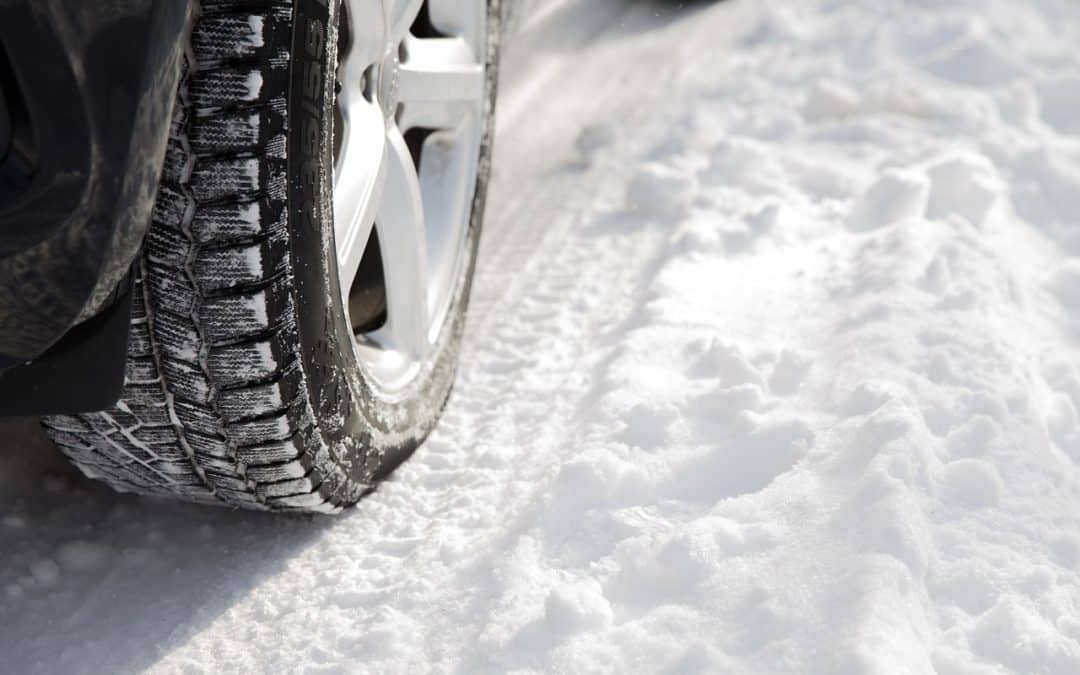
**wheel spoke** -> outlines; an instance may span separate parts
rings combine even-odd
[[[483,98],[485,81],[483,65],[477,63],[468,43],[461,38],[418,39],[410,38],[405,41],[406,60],[401,64],[400,72],[399,95],[401,101],[406,103],[427,101],[450,102],[478,102]]]
[[[350,80],[357,84],[365,69],[371,64],[382,57],[388,37],[387,32],[387,12],[382,3],[369,0],[347,0],[349,43],[347,53],[338,56],[343,82]]]
[[[341,156],[335,168],[334,212],[335,216],[335,237],[339,263],[339,276],[343,291],[347,298],[366,247],[381,199],[386,170],[388,149],[386,141],[385,122],[379,108],[360,97],[353,96],[350,100],[343,100],[341,108],[345,124],[340,133],[344,134]]]
[[[460,38],[417,39],[409,37],[405,42],[406,59],[401,65],[399,73],[399,96],[404,106],[403,115],[400,123],[403,128],[422,126],[430,128],[448,128],[456,125],[468,111],[479,110],[484,96],[486,83],[483,65],[476,62],[471,46]]]
[[[430,18],[433,25],[444,34],[463,37],[472,45],[476,45],[480,48],[474,53],[479,60],[482,47],[479,43],[482,41],[481,28],[484,23],[484,15],[487,10],[486,3],[478,3],[473,0],[428,0],[428,9]]]
[[[382,255],[388,308],[387,328],[394,348],[419,356],[426,352],[428,325],[428,308],[427,291],[428,279],[425,223],[419,181],[410,152],[402,135],[395,127],[388,134],[385,181],[376,219],[376,223]]]
[[[390,17],[391,37],[395,42],[403,39],[415,21],[425,0],[386,0],[389,5],[388,10]]]

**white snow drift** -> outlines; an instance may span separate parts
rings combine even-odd
[[[850,1],[667,3],[580,0],[528,21],[507,59],[493,198],[461,374],[442,426],[411,463],[361,507],[336,520],[296,521],[141,501],[104,492],[21,445],[0,455],[0,655],[13,671],[356,672],[989,673],[1079,673],[1080,669],[1080,55],[1080,7],[1067,0]]]

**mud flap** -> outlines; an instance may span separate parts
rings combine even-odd
[[[0,371],[0,416],[23,416],[53,414],[69,414],[101,410],[114,405],[120,397],[123,385],[133,297],[133,284],[128,280],[128,289],[104,312],[72,329],[66,336],[35,360]]]

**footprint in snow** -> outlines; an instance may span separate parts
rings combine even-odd
[[[976,414],[966,422],[952,429],[945,438],[945,448],[951,458],[973,458],[985,456],[1000,445],[1002,434],[1002,428],[998,421],[992,417],[984,414]]]
[[[813,360],[810,355],[796,350],[786,349],[781,352],[768,381],[770,389],[774,394],[787,395],[792,394],[798,391],[807,378],[813,365]]]
[[[989,462],[978,459],[964,458],[949,463],[944,467],[942,479],[943,496],[951,503],[961,503],[974,508],[986,507],[996,505],[1004,492],[1004,483],[996,467]]]
[[[575,157],[568,163],[568,168],[575,171],[582,171],[596,164],[617,142],[617,131],[613,125],[606,123],[588,124],[580,130],[574,142]]]
[[[1063,311],[1065,322],[1074,340],[1080,341],[1080,311],[1076,311],[1080,306],[1080,257],[1073,257],[1058,266],[1050,275],[1046,283],[1047,288],[1053,296],[1057,298]]]
[[[994,205],[1006,189],[991,162],[985,157],[976,154],[949,157],[935,163],[928,170],[931,186],[926,211],[927,217],[931,219],[944,219],[950,216],[963,218],[973,225],[981,227]]]
[[[641,168],[631,179],[628,185],[626,195],[626,212],[649,222],[661,221],[674,222],[684,217],[692,200],[692,181],[683,171],[658,163],[650,163]]]
[[[852,417],[870,413],[880,408],[894,398],[894,394],[889,389],[887,384],[873,382],[859,383],[847,396],[842,405],[841,410],[847,416]]]
[[[759,369],[751,362],[740,348],[715,338],[710,340],[698,341],[689,346],[687,350],[690,362],[685,374],[694,379],[713,378],[720,379],[724,385],[753,384],[765,388],[765,381]]]
[[[593,231],[602,234],[617,232],[635,231],[650,226],[673,227],[685,218],[697,201],[692,177],[679,169],[660,163],[647,163],[631,178],[626,188],[623,206],[599,218],[592,226]]]
[[[744,137],[724,139],[709,151],[709,164],[699,172],[698,178],[703,186],[710,188],[729,188],[738,189],[752,195],[764,196],[776,194],[776,186],[789,183],[787,174],[777,160],[772,150],[767,144]]]
[[[1053,620],[1042,615],[1039,607],[1023,603],[1013,595],[1002,595],[996,604],[977,619],[968,631],[967,640],[974,652],[987,662],[999,664],[1009,672],[1040,673],[1080,673],[1080,649],[1075,641],[1063,634]]]
[[[1051,440],[1054,444],[1075,462],[1080,463],[1080,416],[1075,405],[1070,397],[1061,392],[1056,392],[1051,399],[1046,418],[1047,429]]]
[[[810,89],[802,110],[803,116],[808,122],[817,123],[847,118],[859,112],[861,104],[861,97],[855,90],[842,83],[825,80],[815,83]]]
[[[925,213],[930,192],[930,182],[926,175],[910,170],[890,169],[885,172],[857,199],[846,226],[854,232],[866,232],[886,227],[904,219],[921,217]]]
[[[699,418],[699,437],[703,442],[701,449],[673,463],[671,492],[679,494],[681,499],[710,502],[757,492],[767,487],[776,479],[792,470],[806,455],[813,444],[815,436],[808,423],[800,419],[759,415],[747,410],[736,415],[729,423],[719,425],[728,431],[717,436],[714,427],[715,421]]]
[[[1080,163],[1071,157],[1044,147],[1038,147],[1022,151],[1012,159],[1009,174],[1010,195],[1017,214],[1027,221],[1037,224],[1040,230],[1052,238],[1074,255],[1080,255],[1080,227],[1076,227],[1076,216],[1080,209]]]
[[[877,400],[878,396],[885,397],[885,401],[864,419],[858,422],[851,432],[849,438],[830,457],[828,461],[833,471],[842,474],[862,474],[876,457],[899,445],[908,445],[919,441],[913,438],[920,423],[919,414],[886,393],[876,391],[865,395],[871,400]]]
[[[776,229],[781,216],[781,206],[774,202],[744,214],[735,225],[724,230],[721,235],[726,251],[733,254],[742,253],[750,250],[760,240]]]
[[[991,87],[1001,85],[1024,76],[1024,69],[1006,52],[983,36],[971,36],[945,48],[939,54],[923,65],[925,70],[943,79],[956,83],[978,87]]]
[[[1042,370],[1046,383],[1052,392],[1046,415],[1046,426],[1053,443],[1075,461],[1080,463],[1080,375],[1072,364],[1063,360],[1053,360],[1045,365]]]
[[[615,437],[630,446],[649,451],[663,449],[672,439],[681,416],[678,408],[670,403],[649,401],[637,404],[620,415],[625,428]]]
[[[1044,122],[1063,135],[1080,136],[1080,117],[1075,113],[1080,107],[1080,77],[1070,74],[1045,81],[1038,88],[1039,110]]]

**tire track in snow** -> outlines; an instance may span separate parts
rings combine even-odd
[[[662,58],[648,60],[654,67],[635,70],[631,80],[602,77],[631,52],[668,50],[663,22],[655,35],[646,30],[630,35],[593,36],[597,44],[559,66],[560,97],[538,99],[528,115],[504,128],[498,141],[496,163],[509,152],[511,167],[496,165],[497,179],[492,188],[493,238],[485,235],[458,384],[439,429],[420,452],[354,516],[333,525],[316,552],[305,553],[294,563],[303,566],[308,555],[341,559],[343,595],[316,582],[300,588],[284,576],[261,585],[261,596],[299,595],[308,609],[328,605],[360,634],[395,635],[393,648],[359,637],[347,647],[285,645],[273,655],[299,664],[320,650],[364,652],[369,669],[395,669],[451,661],[479,637],[466,617],[488,615],[504,589],[484,559],[511,546],[536,516],[532,509],[555,477],[558,468],[579,451],[579,408],[602,378],[613,347],[610,333],[641,308],[640,279],[662,257],[671,234],[635,212],[646,199],[664,199],[664,194],[629,195],[622,167],[638,165],[670,135],[666,128],[653,123],[658,110],[666,110],[664,92],[647,87],[674,67]],[[210,651],[237,617],[203,629],[182,651]],[[619,14],[648,26],[651,7],[637,4]],[[590,162],[575,144],[583,127],[595,161]],[[401,575],[370,574],[366,571],[393,565]],[[629,131],[629,137],[614,136],[612,119]],[[631,235],[619,231],[623,220],[634,222]]]

